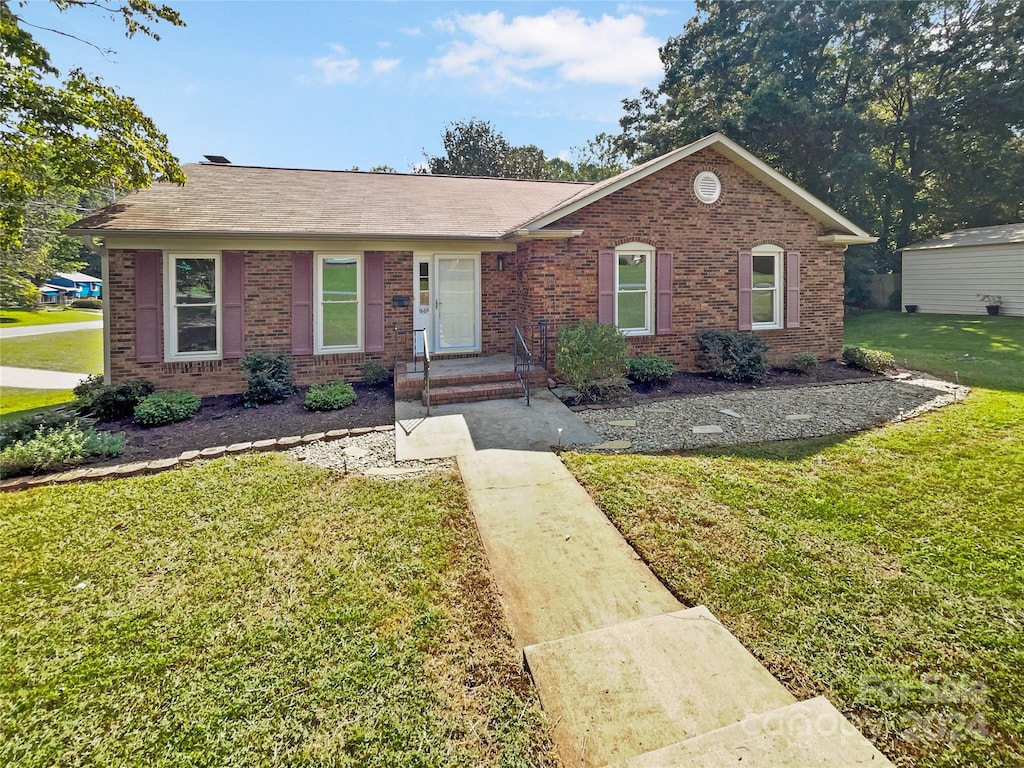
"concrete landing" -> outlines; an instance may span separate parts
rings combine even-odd
[[[409,451],[417,453],[413,458],[445,458],[457,455],[450,443],[437,441],[438,436],[448,434],[448,425],[433,421],[438,418],[463,418],[469,438],[468,446],[474,450],[505,449],[525,451],[548,451],[555,445],[586,445],[600,443],[603,439],[545,388],[541,387],[535,391],[528,407],[523,398],[431,406],[431,417],[426,417],[426,408],[415,401],[396,401],[396,436],[400,445],[404,443]]]
[[[699,607],[609,627],[525,648],[525,657],[553,729],[554,739],[564,763],[571,768],[595,767],[644,754],[794,703],[795,699],[705,608]]]
[[[759,768],[802,768],[812,766],[848,767],[865,766],[881,768],[893,765],[876,749],[822,696],[794,704],[688,740],[617,763],[608,768],[721,768],[749,765]]]
[[[525,451],[489,450],[460,454],[458,464],[517,646],[523,647],[611,625],[682,609],[682,605],[664,588],[554,454]]]

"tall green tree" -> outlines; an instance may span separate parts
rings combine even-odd
[[[27,224],[33,224],[30,206],[47,205],[65,199],[69,191],[113,186],[118,189],[144,187],[157,180],[185,183],[178,160],[168,150],[167,139],[131,98],[78,68],[62,73],[52,64],[48,50],[35,38],[32,31],[44,29],[27,18],[33,7],[24,1],[14,6],[9,0],[0,0],[0,250],[11,254],[33,247],[33,238],[27,238]],[[172,8],[145,0],[123,0],[109,4],[95,0],[50,0],[63,12],[99,10],[121,19],[127,37],[141,34],[160,39],[153,27],[158,21],[177,26],[185,25]],[[66,31],[46,30],[71,37]]]
[[[865,257],[876,270],[896,269],[895,250],[915,240],[950,228],[1004,223],[1024,218],[1024,144],[1024,4],[1019,0],[912,0],[896,3],[867,0],[790,0],[779,2],[697,0],[697,16],[661,49],[665,75],[660,87],[625,102],[618,147],[633,161],[643,161],[714,131],[724,131],[881,238]]]
[[[620,173],[619,154],[612,148],[610,138],[605,135],[594,138],[583,150],[575,150],[576,163],[556,157],[550,158],[536,145],[513,146],[489,121],[471,119],[447,123],[442,134],[443,155],[426,157],[426,172],[437,174],[573,181],[578,180],[596,180]]]

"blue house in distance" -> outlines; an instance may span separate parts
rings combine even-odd
[[[100,298],[102,291],[102,280],[79,272],[71,273],[58,273],[40,287],[42,304],[62,304],[81,298]]]

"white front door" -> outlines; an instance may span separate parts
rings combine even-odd
[[[479,326],[479,256],[435,256],[434,267],[434,306],[433,321],[436,349],[440,351],[472,351],[480,349]]]

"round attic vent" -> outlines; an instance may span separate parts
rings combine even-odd
[[[694,182],[694,189],[697,199],[706,204],[711,204],[715,202],[719,199],[722,190],[720,181],[715,173],[708,171],[704,171],[697,175]]]

